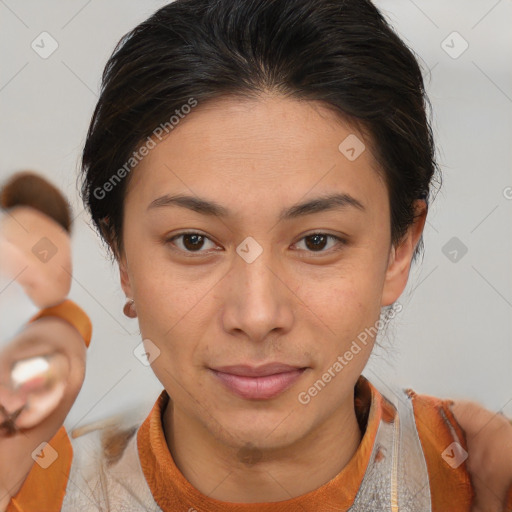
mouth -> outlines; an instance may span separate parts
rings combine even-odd
[[[231,392],[245,399],[254,400],[267,400],[276,397],[292,386],[302,375],[309,368],[305,367],[293,366],[281,363],[271,363],[258,367],[254,367],[246,365],[228,366],[215,368],[209,368],[214,376]]]

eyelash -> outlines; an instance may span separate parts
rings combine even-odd
[[[340,250],[347,244],[347,240],[338,236],[327,233],[319,232],[313,232],[302,237],[297,243],[302,241],[307,238],[312,237],[316,235],[321,235],[326,236],[330,239],[334,239],[341,247],[336,248],[328,250],[314,251],[310,251],[306,250],[307,253],[312,254],[318,254],[320,255],[325,254],[329,254]],[[211,239],[202,233],[198,232],[192,232],[188,231],[177,234],[165,240],[165,243],[174,245],[174,240],[183,237],[187,235],[197,235],[201,236],[205,239],[213,242]],[[196,255],[201,255],[208,254],[208,251],[191,251],[179,249],[173,249],[179,252],[185,253],[191,257],[196,257]]]

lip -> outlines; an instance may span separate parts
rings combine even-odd
[[[256,367],[248,365],[236,365],[211,368],[215,371],[238,376],[253,377],[261,377],[298,370],[304,367],[290,365],[282,363],[277,362],[273,363],[269,363]]]
[[[282,393],[296,382],[307,368],[288,365],[281,363],[271,363],[258,367],[254,367],[246,365],[226,366],[211,369],[212,373],[232,392],[245,399],[260,400],[265,400],[273,398]]]

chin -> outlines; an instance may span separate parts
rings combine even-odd
[[[225,416],[220,423],[226,429],[227,434],[224,432],[222,436],[227,444],[233,445],[233,443],[244,446],[250,444],[260,447],[262,449],[276,449],[288,446],[307,434],[307,426],[302,416],[299,423],[293,414],[287,412],[268,415],[266,419],[258,418],[251,422],[251,415],[247,415],[242,412],[239,416],[233,415],[227,421]],[[286,418],[291,421],[283,420]]]

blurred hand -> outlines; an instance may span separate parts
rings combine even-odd
[[[470,512],[511,512],[506,509],[506,500],[507,492],[512,485],[512,424],[505,416],[489,411],[476,402],[460,400],[454,403],[451,407],[457,421],[465,432],[468,446],[468,457],[467,462],[475,492],[475,499]]]
[[[35,462],[31,454],[41,443],[50,441],[63,424],[81,388],[85,373],[86,346],[80,334],[71,324],[57,317],[44,317],[29,324],[0,354],[0,372],[2,384],[0,384],[0,400],[3,410],[0,414],[0,424],[7,424],[0,432],[0,510],[4,510],[12,497],[18,492]],[[50,375],[36,374],[22,386],[18,388],[6,379],[16,361],[32,361],[39,356],[48,354],[53,358]],[[19,431],[11,433],[9,427],[9,416],[15,414],[14,422]],[[16,415],[22,406],[28,402],[29,406]]]
[[[0,511],[5,510],[12,497],[20,490],[34,463],[33,452],[41,443],[50,441],[62,426],[81,388],[85,376],[86,345],[81,334],[71,323],[55,314],[56,310],[23,326],[12,339],[1,335],[5,326],[0,325],[0,339],[4,339],[0,347]],[[8,286],[19,286],[37,308],[62,307],[70,302],[66,300],[71,284],[71,246],[66,201],[55,188],[36,175],[24,173],[20,179],[15,178],[1,192],[3,210],[0,219],[0,270],[5,278],[16,281]],[[42,209],[48,204],[49,215],[30,205],[33,201]],[[51,216],[54,210],[66,220],[60,223]]]

